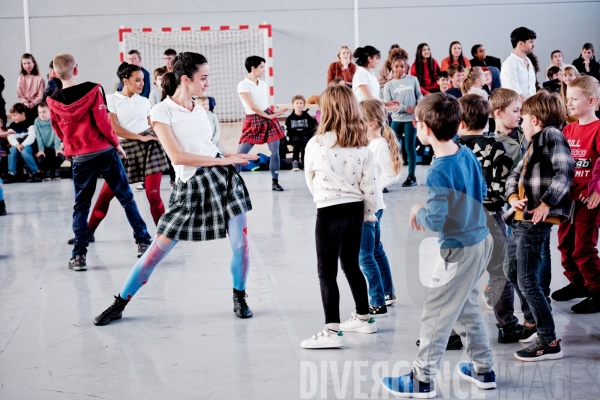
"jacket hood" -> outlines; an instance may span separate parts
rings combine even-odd
[[[90,82],[86,82],[79,85],[57,91],[47,100],[55,113],[61,116],[64,121],[78,121],[82,119],[88,114],[91,104],[94,100],[101,85]]]

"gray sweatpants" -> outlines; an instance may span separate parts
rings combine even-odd
[[[462,248],[442,249],[440,258],[435,268],[432,283],[428,289],[421,319],[420,344],[416,359],[413,365],[415,376],[420,382],[429,382],[435,379],[441,359],[444,355],[449,336],[455,324],[458,332],[466,332],[467,341],[466,348],[468,356],[472,361],[475,372],[480,374],[490,372],[493,366],[492,351],[489,346],[488,336],[481,309],[478,303],[478,282],[487,266],[493,250],[493,237],[489,235],[476,245]]]

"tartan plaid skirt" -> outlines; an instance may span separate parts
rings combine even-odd
[[[277,140],[281,140],[285,135],[285,132],[276,118],[270,119],[265,118],[256,114],[246,115],[242,129],[242,134],[239,143],[263,144],[272,142]],[[263,111],[269,115],[273,113],[270,109]]]
[[[179,180],[173,190],[169,202],[169,209],[159,220],[156,233],[173,240],[204,241],[226,238],[228,220],[236,216],[250,211],[252,207],[248,191],[243,180],[233,166],[213,166],[198,169],[195,175],[185,183]]]
[[[145,177],[152,174],[164,172],[169,170],[169,165],[167,156],[162,146],[159,141],[154,141],[144,142],[137,140],[122,139],[121,144],[127,155],[127,159],[122,159],[128,178],[130,184],[139,182],[143,182]],[[140,134],[143,136],[149,135],[154,137],[158,137],[151,128]]]

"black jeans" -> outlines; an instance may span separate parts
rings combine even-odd
[[[107,184],[124,209],[129,223],[134,231],[134,237],[137,243],[150,244],[151,238],[147,231],[146,225],[139,212],[131,190],[125,170],[116,149],[112,149],[98,155],[90,160],[81,163],[73,162],[72,167],[72,177],[74,185],[75,201],[73,216],[73,230],[75,234],[73,256],[87,254],[88,240],[87,234],[88,230],[88,218],[91,201],[95,191],[97,180],[100,174],[104,177]]]
[[[521,302],[525,322],[537,325],[538,335],[545,343],[551,343],[556,339],[555,326],[550,306],[547,301],[539,282],[539,273],[542,261],[544,244],[549,236],[553,225],[549,223],[539,223],[535,225],[531,222],[512,221],[512,233],[508,242],[504,264],[504,271],[508,279],[512,284]]]
[[[46,173],[50,173],[50,177],[54,177],[56,171],[60,168],[66,157],[62,154],[57,154],[55,149],[45,148],[44,150],[45,156],[36,157],[37,166]]]
[[[339,300],[339,292],[337,284],[338,258],[347,279],[355,302],[356,312],[363,315],[369,313],[369,304],[366,280],[359,266],[359,257],[364,217],[364,207],[362,201],[331,206],[317,209],[316,229],[315,234],[321,295],[325,314],[325,323],[340,323]]]
[[[293,147],[293,161],[300,161],[304,164],[305,147],[310,139],[310,137],[295,136],[291,138],[291,143]],[[301,158],[299,157],[301,152]]]

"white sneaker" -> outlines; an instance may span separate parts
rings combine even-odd
[[[352,312],[352,315],[350,319],[340,324],[340,330],[348,332],[371,333],[377,332],[376,320],[372,317],[365,321],[358,318],[357,312]]]
[[[136,187],[135,189],[139,191],[141,191],[145,190],[145,184],[143,183],[137,186]]]
[[[308,339],[301,342],[301,347],[308,349],[331,348],[340,348],[344,347],[343,335],[342,331],[335,333],[335,331],[330,331],[326,326],[323,331],[319,332]]]

